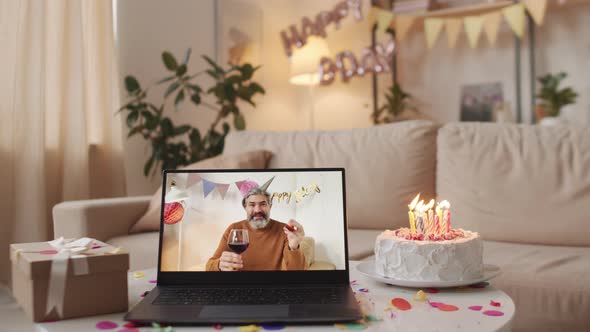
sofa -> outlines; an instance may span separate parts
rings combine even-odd
[[[442,126],[428,121],[418,120],[360,129],[329,131],[265,132],[235,132],[227,136],[223,154],[233,154],[256,149],[266,149],[273,152],[269,168],[322,167],[342,167],[346,168],[349,258],[356,260],[371,259],[375,238],[383,230],[408,226],[407,205],[418,192],[424,197],[450,200],[453,226],[479,232],[484,240],[484,263],[500,266],[503,273],[491,281],[494,286],[506,292],[515,301],[516,313],[513,325],[515,331],[582,331],[590,328],[590,163],[590,129],[560,126],[548,127],[524,125],[480,123],[450,123]],[[63,202],[53,208],[55,236],[75,237],[90,236],[130,250],[132,269],[156,266],[157,232],[129,234],[129,228],[145,211],[151,196]]]

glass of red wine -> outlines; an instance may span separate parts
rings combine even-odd
[[[238,254],[243,253],[247,249],[249,245],[249,241],[248,232],[246,229],[231,229],[228,240],[228,245],[232,251]]]

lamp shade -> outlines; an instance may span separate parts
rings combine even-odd
[[[291,59],[291,70],[290,83],[297,85],[315,85],[320,82],[319,73],[319,65],[321,57],[331,55],[325,39],[312,36],[307,39],[306,44],[301,48],[295,50]]]

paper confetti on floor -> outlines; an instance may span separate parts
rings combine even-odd
[[[114,329],[118,327],[118,324],[114,322],[110,321],[101,321],[95,324],[96,328],[100,330],[105,330]]]
[[[436,308],[441,311],[446,312],[450,312],[459,310],[459,308],[453,305],[451,305],[439,302],[429,302],[429,303],[432,307]]]
[[[149,280],[149,283],[157,283],[157,280]]]
[[[503,316],[504,314],[503,312],[495,310],[488,310],[483,312],[484,315],[497,317],[499,316]]]
[[[258,332],[260,329],[260,327],[256,325],[249,325],[245,326],[241,326],[237,329],[241,332]]]
[[[138,272],[134,272],[133,275],[134,278],[141,278],[145,277],[145,274],[143,272],[139,271]]]
[[[481,306],[471,306],[467,308],[474,311],[481,311],[483,307]]]
[[[425,294],[422,290],[421,290],[417,292],[417,293],[413,298],[414,301],[420,302],[424,302],[428,301],[428,299]]]
[[[410,310],[412,307],[410,303],[406,300],[402,298],[395,298],[391,300],[391,304],[396,308],[403,311]]]

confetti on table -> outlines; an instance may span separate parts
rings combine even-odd
[[[453,305],[451,305],[439,302],[429,302],[429,303],[432,307],[436,308],[441,311],[446,312],[448,312],[457,311],[459,308]]]
[[[37,252],[40,254],[49,255],[53,255],[58,253],[58,251],[56,250],[45,250]]]
[[[428,299],[425,294],[422,290],[421,290],[417,292],[417,293],[413,298],[414,301],[420,302],[424,302],[428,301]]]
[[[403,311],[410,310],[412,307],[410,303],[406,300],[402,298],[395,298],[391,300],[391,304],[396,308]]]
[[[436,288],[427,288],[423,291],[426,293],[435,294],[435,293],[439,293],[439,290]]]
[[[240,326],[238,330],[241,332],[258,332],[260,329],[260,327],[256,325],[249,325],[245,326]]]
[[[486,310],[488,311],[484,311],[483,314],[489,316],[495,316],[495,317],[499,316],[503,316],[504,314],[503,312],[494,310]]]
[[[282,325],[264,325],[261,327],[265,330],[272,331],[282,330],[286,327]]]
[[[149,283],[157,283],[157,280],[149,280]]]
[[[373,315],[367,315],[364,317],[364,321],[368,323],[378,322],[382,321],[382,320],[378,318]]]
[[[334,327],[344,330],[363,330],[367,328],[368,326],[364,324],[360,323],[350,323],[348,324],[335,324]]]
[[[369,290],[365,288],[362,288],[358,290],[361,292],[366,293],[370,292],[369,291]]]
[[[483,307],[481,306],[471,306],[467,308],[474,311],[481,311]]]
[[[114,329],[118,327],[118,324],[114,322],[110,321],[101,321],[95,324],[96,328],[100,330],[105,330]]]
[[[143,272],[139,271],[138,272],[134,272],[133,275],[134,278],[141,278],[145,277],[145,274]]]
[[[492,300],[491,299],[490,304],[491,306],[500,307],[501,305],[501,303],[500,302],[496,302]]]
[[[223,328],[223,326],[219,324],[216,325],[215,326],[214,324],[213,329],[218,330],[222,330]]]
[[[130,322],[125,323],[123,326],[127,328],[139,327],[140,325],[134,322],[130,321]]]

